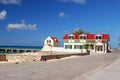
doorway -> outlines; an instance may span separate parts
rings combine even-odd
[[[99,53],[103,52],[103,46],[99,46],[101,45],[97,46],[99,45],[95,46],[95,52],[99,52],[97,53],[101,52]]]

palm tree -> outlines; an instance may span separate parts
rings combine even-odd
[[[87,49],[87,52],[89,48],[89,44],[85,44],[85,49]]]
[[[74,34],[84,34],[84,31],[80,29],[76,29],[73,33]]]
[[[94,47],[94,46],[95,45],[91,44],[89,45],[92,50]]]

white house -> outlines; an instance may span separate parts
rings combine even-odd
[[[52,51],[52,48],[56,47],[60,47],[60,45],[59,40],[55,37],[50,37],[50,36],[46,38],[44,42],[44,47],[43,45],[42,51]]]
[[[50,36],[46,38],[44,42],[44,46],[49,45],[47,46],[56,47],[60,47],[60,44],[57,38],[55,37],[50,37]]]
[[[105,53],[109,52],[111,47],[110,46],[108,42],[110,41],[110,39],[109,34],[67,34],[62,38],[64,42],[64,47],[60,47],[60,45],[58,39],[54,37],[50,37],[49,35],[49,37],[45,39],[44,43],[44,47],[43,47],[42,51],[49,51],[62,52],[77,53],[84,53],[88,51],[95,53]]]
[[[106,52],[110,51],[110,47],[109,43],[108,43],[110,39],[109,34],[66,34],[63,38],[64,43],[64,47],[65,51],[72,52],[85,52],[89,50],[89,51],[97,53],[108,53]]]

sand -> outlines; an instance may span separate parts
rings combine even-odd
[[[74,56],[70,58],[66,58],[59,60],[47,61],[46,63],[45,61],[33,62],[26,63],[14,64],[13,63],[11,64],[0,65],[0,80],[84,80],[88,78],[92,75],[96,73],[102,69],[116,61],[116,60],[120,58],[120,53],[117,51],[111,53],[98,55],[93,55],[76,57]]]

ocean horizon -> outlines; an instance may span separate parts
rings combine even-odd
[[[4,49],[2,48],[11,49],[28,49],[33,50],[31,49],[40,50],[44,47],[42,46],[0,46],[0,48]],[[0,54],[8,54],[6,52],[0,51]]]
[[[0,48],[14,48],[27,49],[42,49],[43,46],[0,46]]]

